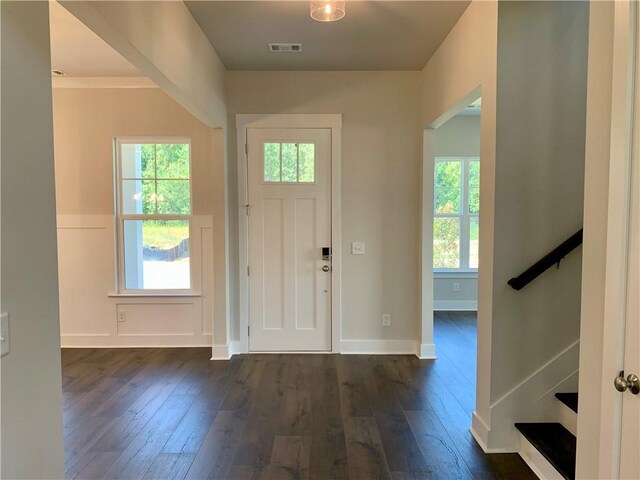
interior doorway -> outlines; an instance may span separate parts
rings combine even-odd
[[[457,378],[456,396],[470,419],[476,405],[477,354],[478,346],[477,314],[478,304],[478,273],[481,262],[479,245],[480,233],[480,133],[482,103],[479,89],[470,94],[425,131],[425,143],[423,181],[423,257],[430,261],[423,262],[423,358],[437,358],[434,367],[445,375]],[[431,339],[432,349],[427,348]]]

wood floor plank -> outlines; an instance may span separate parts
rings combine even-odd
[[[286,478],[305,480],[309,479],[310,453],[311,442],[309,436],[289,436],[277,435],[274,440],[272,454],[269,464],[263,469],[260,478],[266,480],[278,480]]]
[[[391,478],[390,471],[386,459],[384,450],[376,424],[373,418],[369,417],[343,417],[349,466],[350,478],[357,479],[386,480]]]
[[[93,452],[86,457],[86,462],[82,463],[82,467],[76,472],[65,472],[66,478],[71,478],[79,480],[95,480],[102,479],[115,460],[120,456],[120,452]]]
[[[283,362],[277,357],[273,357],[262,363],[261,376],[255,398],[247,417],[247,422],[242,433],[241,441],[242,447],[238,448],[233,463],[235,465],[244,465],[265,466],[269,464],[279,421],[281,417],[284,392],[284,380],[287,364]]]
[[[368,417],[372,416],[372,411],[370,401],[367,392],[362,364],[365,360],[358,356],[353,356],[348,358],[341,356],[336,359],[338,376],[340,384],[340,392],[341,408],[343,415],[351,416]]]
[[[451,480],[472,479],[473,477],[460,457],[436,415],[431,411],[412,412],[408,411],[406,415],[417,442],[427,460],[433,479]]]
[[[342,419],[336,416],[324,417],[324,422],[316,424],[311,439],[310,468],[310,478],[320,480],[345,479],[349,478],[349,466],[345,435]]]
[[[185,478],[195,480],[224,478],[230,471],[232,465],[233,457],[240,442],[246,418],[236,416],[236,411],[219,411],[213,424],[194,459]]]
[[[283,394],[280,418],[277,427],[277,433],[280,435],[307,435],[311,434],[313,424],[312,409],[312,373],[311,356],[305,355],[298,355],[293,357],[291,364],[287,369],[283,379]]]
[[[182,453],[175,454],[171,453],[160,453],[155,459],[145,474],[142,480],[181,480],[185,477],[190,466],[193,461],[195,455]]]
[[[110,479],[141,479],[153,463],[170,437],[174,429],[186,412],[193,401],[193,397],[188,395],[171,395],[144,427],[142,431],[135,437],[104,476]]]

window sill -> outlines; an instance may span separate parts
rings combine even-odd
[[[146,293],[142,292],[128,293],[122,293],[110,292],[107,296],[110,298],[175,298],[202,297],[201,293],[197,292],[170,292],[166,293],[152,292]]]
[[[476,279],[478,278],[478,274],[477,270],[460,270],[456,271],[434,271],[432,276],[436,279],[452,279],[459,278]]]

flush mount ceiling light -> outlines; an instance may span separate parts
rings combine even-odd
[[[320,22],[333,22],[342,19],[345,15],[345,1],[335,0],[312,0],[310,3],[310,14],[313,19]]]

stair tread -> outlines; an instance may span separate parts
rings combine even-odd
[[[578,413],[578,393],[556,393],[555,396],[560,401],[576,413]]]
[[[576,437],[559,423],[516,423],[515,426],[522,434],[554,467],[565,479],[571,480],[575,480],[576,450]]]

